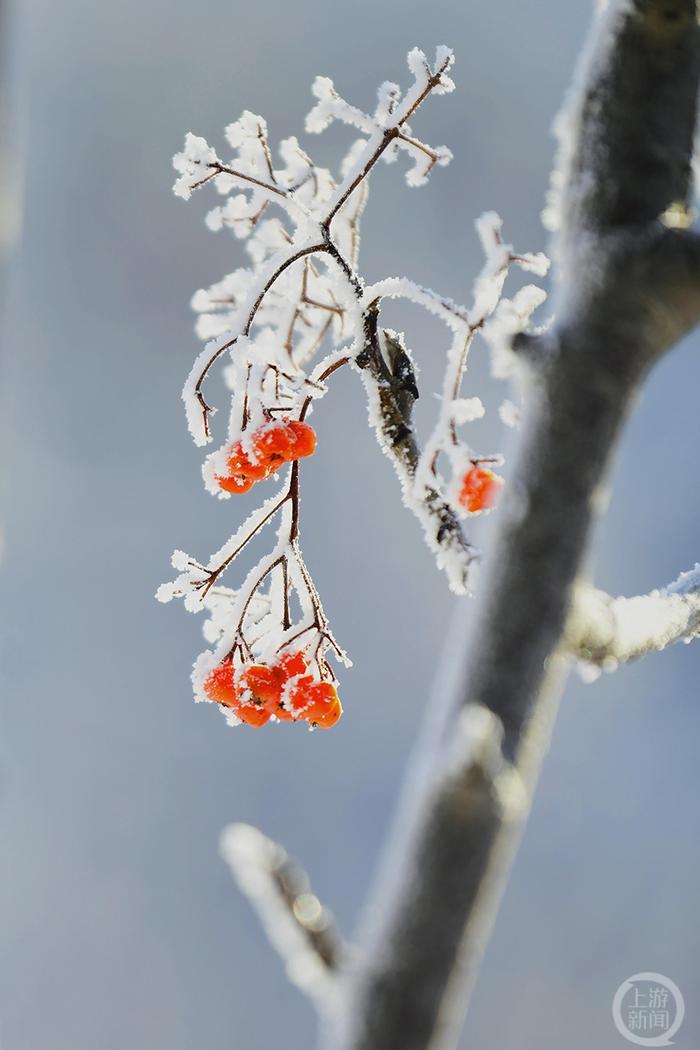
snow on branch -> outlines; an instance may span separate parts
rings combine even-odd
[[[570,626],[567,631],[567,645],[581,662],[584,675],[594,677],[597,670],[613,671],[620,665],[679,642],[689,643],[700,635],[700,564],[692,570],[682,573],[675,582],[664,588],[639,596],[614,598],[604,592],[588,587],[581,587],[577,593]]]
[[[414,512],[423,526],[427,543],[436,555],[439,568],[444,568],[455,591],[467,590],[470,567],[479,555],[466,539],[454,508],[440,492],[437,481],[422,485],[420,496],[416,498],[416,476],[422,458],[412,420],[413,403],[418,396],[414,370],[402,336],[389,329],[380,330],[378,326],[378,307],[374,305],[365,313],[365,343],[363,352],[355,360],[365,379],[371,420],[381,445],[393,464],[401,485],[405,502]]]
[[[175,156],[175,194],[185,199],[208,184],[225,199],[205,216],[210,231],[228,230],[245,242],[250,262],[193,295],[197,334],[206,342],[185,383],[183,395],[188,426],[197,446],[212,444],[214,411],[203,388],[217,361],[231,394],[228,425],[221,444],[207,455],[202,469],[206,490],[222,500],[245,492],[290,464],[281,490],[252,514],[218,552],[203,562],[177,551],[172,562],[179,575],[157,591],[160,601],[182,598],[187,610],[209,612],[204,635],[214,647],[199,656],[193,671],[195,699],[218,702],[230,724],[264,725],[269,721],[299,721],[329,729],[343,713],[329,656],[350,663],[334,637],[300,548],[300,460],[314,453],[317,436],[308,421],[315,402],[326,395],[333,373],[347,364],[360,372],[367,391],[371,421],[381,445],[396,467],[405,501],[423,525],[427,542],[456,592],[467,592],[476,552],[463,533],[462,519],[490,509],[502,482],[490,468],[502,461],[497,454],[480,455],[463,441],[461,427],[484,414],[480,399],[464,397],[461,389],[470,344],[497,307],[511,265],[542,275],[549,265],[543,255],[518,254],[502,240],[500,219],[489,212],[476,224],[487,261],[475,284],[473,306],[465,308],[404,278],[389,278],[367,287],[358,269],[360,221],[367,198],[369,176],[379,161],[408,157],[407,184],[421,186],[432,170],[449,162],[450,150],[417,139],[410,122],[427,97],[453,91],[451,50],[438,46],[432,64],[418,48],[407,55],[412,82],[405,93],[393,82],[380,85],[375,112],[366,113],[343,99],[329,78],[317,76],[312,88],[314,104],[306,120],[306,132],[319,133],[337,120],[354,130],[355,137],[336,174],[315,164],[294,136],[282,141],[276,162],[263,118],[247,111],[225,131],[231,155],[223,158],[204,139],[188,133],[183,151]],[[402,336],[378,326],[382,302],[388,298],[408,298],[442,319],[450,340],[439,420],[422,451],[410,418],[418,391],[411,355]],[[220,579],[251,540],[275,521],[276,542],[235,591]]]
[[[499,306],[509,302],[500,298],[511,265],[544,276],[550,263],[543,254],[519,254],[502,240],[502,220],[494,213],[485,213],[476,224],[485,257],[484,265],[473,287],[473,305],[470,310],[406,279],[388,278],[364,289],[364,348],[354,361],[365,373],[371,420],[383,449],[392,461],[400,481],[405,502],[423,525],[426,540],[454,591],[461,594],[470,590],[470,570],[479,555],[463,534],[459,519],[489,510],[502,480],[489,469],[503,462],[500,454],[479,455],[458,436],[462,425],[482,417],[485,411],[479,398],[462,398],[461,393],[468,354],[476,334],[481,331]],[[441,319],[451,334],[438,419],[422,451],[411,422],[413,403],[418,396],[413,365],[402,335],[378,327],[378,316],[383,299],[407,298]],[[520,328],[524,327],[531,313],[545,298],[543,290],[528,286],[515,296],[522,298],[527,289],[535,289],[531,307],[519,317]],[[441,456],[449,468],[449,477],[445,481],[439,470]]]
[[[347,954],[347,949],[335,926],[332,915],[313,892],[305,872],[290,859],[283,848],[254,827],[240,823],[230,825],[222,831],[220,846],[222,855],[234,877],[257,911],[270,941],[284,961],[289,979],[314,1000],[319,1010],[328,1010],[337,993],[335,977]]]

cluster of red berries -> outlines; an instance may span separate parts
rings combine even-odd
[[[313,454],[316,446],[316,433],[308,423],[296,420],[277,420],[261,426],[252,434],[252,454],[246,453],[240,440],[230,448],[227,459],[228,475],[215,477],[219,487],[228,493],[242,493],[248,491],[255,483],[268,477],[284,464]]]
[[[305,721],[314,727],[331,728],[342,716],[342,707],[335,687],[331,682],[317,680],[307,672],[308,662],[302,651],[284,653],[274,665],[251,664],[235,670],[231,660],[227,660],[212,670],[204,682],[204,691],[210,700],[231,709],[242,722],[257,728],[268,722],[272,716],[282,721]]]
[[[478,465],[473,465],[464,477],[458,499],[460,505],[470,513],[482,511],[489,508],[494,504],[504,480],[490,470]]]

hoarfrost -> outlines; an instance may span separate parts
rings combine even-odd
[[[276,166],[264,118],[247,110],[224,131],[231,158],[222,160],[206,140],[188,132],[183,151],[175,156],[175,194],[186,199],[204,185],[212,185],[223,200],[206,214],[206,227],[215,232],[227,230],[245,243],[250,262],[193,295],[197,334],[205,343],[182,389],[188,427],[197,446],[211,445],[215,407],[207,399],[204,384],[218,362],[231,395],[227,429],[203,463],[204,484],[208,492],[226,500],[238,486],[223,485],[235,463],[243,478],[258,468],[257,436],[277,423],[304,423],[337,369],[350,363],[360,372],[367,391],[370,421],[400,477],[404,501],[422,523],[428,543],[455,591],[469,589],[475,553],[459,530],[458,480],[475,456],[458,431],[485,413],[481,400],[461,392],[468,352],[475,336],[491,323],[493,333],[513,332],[544,295],[539,290],[518,292],[508,308],[496,311],[511,264],[542,276],[548,265],[544,255],[517,254],[503,241],[500,217],[489,211],[476,223],[486,259],[473,291],[470,309],[400,276],[366,286],[358,270],[359,228],[374,165],[407,154],[406,181],[414,187],[424,183],[434,168],[448,164],[453,155],[446,146],[433,147],[414,136],[409,121],[428,95],[452,92],[453,51],[440,45],[431,64],[422,50],[412,49],[407,59],[412,82],[406,91],[388,80],[379,86],[375,111],[368,114],[344,99],[328,76],[318,76],[312,85],[313,105],[306,119],[306,131],[319,134],[336,120],[357,132],[336,174],[315,164],[293,135],[281,141]],[[349,662],[334,637],[299,546],[299,462],[292,463],[281,490],[257,509],[204,565],[178,550],[173,557],[176,579],[158,588],[159,601],[180,597],[189,611],[206,610],[205,637],[214,648],[199,656],[192,674],[195,697],[203,700],[206,676],[223,661],[273,660],[286,645],[299,644],[311,655],[320,678],[334,678],[325,655]],[[378,330],[379,375],[366,367],[368,319],[377,315],[385,299],[408,299],[438,317],[451,333],[438,420],[421,452],[410,425],[410,406],[417,393],[415,364],[403,337]],[[275,518],[278,523],[276,542],[235,591],[222,585],[220,578],[251,540]],[[396,444],[403,429],[413,443],[401,463]],[[298,597],[297,621],[291,617],[290,595]],[[407,417],[389,421],[387,404]]]

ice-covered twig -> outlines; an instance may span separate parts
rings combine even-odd
[[[365,312],[365,337],[363,351],[355,358],[366,385],[371,418],[381,445],[394,466],[402,488],[404,499],[423,526],[428,545],[435,554],[439,566],[445,568],[453,590],[464,593],[469,588],[470,568],[478,557],[477,551],[465,537],[455,510],[439,490],[439,482],[421,486],[420,492],[416,494],[416,477],[421,455],[412,421],[413,402],[418,395],[415,379],[405,347],[399,336],[390,330],[378,328],[378,306],[372,305]]]
[[[583,584],[577,591],[565,641],[567,647],[582,663],[584,669],[614,670],[620,665],[682,641],[688,643],[700,635],[700,564],[682,575],[666,588],[635,597],[614,597]]]
[[[391,459],[401,484],[404,501],[423,525],[427,543],[456,593],[465,593],[471,589],[470,569],[479,556],[464,534],[460,522],[463,511],[454,490],[469,465],[501,461],[499,456],[478,456],[457,436],[460,424],[480,417],[484,410],[479,399],[462,400],[461,391],[469,351],[475,337],[496,310],[510,266],[514,264],[543,277],[550,264],[543,254],[517,254],[501,237],[502,220],[494,213],[485,213],[476,223],[486,260],[474,286],[473,304],[470,310],[406,279],[388,278],[364,289],[364,348],[354,361],[363,372],[370,408],[370,418],[385,454]],[[438,420],[423,449],[419,445],[411,420],[413,401],[418,394],[411,363],[401,337],[377,326],[382,300],[401,298],[414,302],[442,320],[453,337],[448,353]],[[441,455],[447,460],[450,476],[445,484],[438,469]],[[537,306],[546,295],[537,288]]]
[[[204,139],[188,134],[183,153],[177,155],[174,163],[180,175],[175,187],[177,195],[189,197],[192,192],[214,179],[224,193],[241,180],[254,186],[267,202],[280,204],[297,228],[286,236],[289,246],[276,253],[251,283],[245,301],[230,318],[231,334],[208,345],[195,363],[183,391],[189,427],[197,444],[207,444],[211,439],[209,421],[212,410],[201,390],[209,370],[226,351],[232,351],[239,339],[248,337],[264,300],[282,276],[299,261],[313,255],[328,255],[337,264],[351,295],[362,296],[362,282],[354,270],[355,226],[360,213],[351,213],[346,222],[350,236],[348,259],[343,252],[343,231],[336,232],[334,221],[383,155],[397,142],[430,154],[436,162],[447,163],[450,154],[432,150],[421,143],[401,139],[408,120],[432,91],[451,90],[453,85],[446,73],[454,60],[451,51],[438,48],[434,69],[429,66],[420,51],[409,54],[409,66],[415,78],[413,87],[381,123],[342,101],[328,78],[317,78],[313,89],[318,101],[307,120],[307,131],[322,131],[333,118],[355,125],[369,136],[350,157],[344,177],[337,187],[326,173],[321,179],[304,153],[302,163],[309,171],[293,188],[282,188],[271,164],[265,129],[264,146],[260,146],[262,119],[246,112],[228,139],[239,148],[252,140],[257,149],[240,157],[251,166],[252,172],[224,165]],[[217,209],[209,225],[219,229],[229,214],[231,221],[247,219],[251,231],[262,211],[254,210],[252,218],[245,200],[235,210]],[[311,180],[316,190],[308,203],[298,196]],[[266,170],[267,180],[262,180],[256,172],[261,165]],[[306,282],[299,300],[303,306],[306,296]],[[424,176],[409,181],[413,185],[425,181]],[[300,311],[294,308],[292,329]],[[304,283],[309,274],[304,268]]]
[[[311,243],[293,249],[281,256],[276,255],[259,276],[249,292],[246,300],[238,312],[242,318],[239,331],[231,337],[210,341],[197,358],[183,389],[183,394],[189,427],[196,444],[205,445],[211,440],[209,418],[214,410],[206,401],[203,392],[203,383],[212,367],[226,351],[231,352],[241,338],[248,337],[263,300],[283,273],[295,263],[321,251],[325,250],[323,244]]]
[[[285,964],[288,977],[310,997],[321,1012],[329,1011],[338,993],[336,975],[339,968],[347,961],[348,950],[336,928],[332,915],[313,892],[306,874],[287,854],[283,848],[252,826],[238,823],[227,826],[221,834],[221,852],[235,879],[258,913],[271,944],[276,948]]]

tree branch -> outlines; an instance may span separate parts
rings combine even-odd
[[[439,565],[449,561],[454,567],[455,582],[465,589],[468,585],[470,568],[478,558],[478,553],[466,538],[454,510],[435,488],[427,488],[421,499],[412,497],[420,453],[412,420],[413,405],[418,393],[410,360],[399,337],[388,330],[380,331],[378,326],[379,304],[375,303],[366,310],[364,316],[365,339],[362,351],[357,355],[355,363],[368,378],[367,386],[370,402],[377,402],[371,413],[382,446],[387,450],[400,481],[405,498],[411,500],[411,505],[425,527],[428,544],[437,556]]]
[[[642,596],[614,598],[604,592],[583,585],[577,594],[565,641],[568,649],[586,665],[613,671],[618,665],[664,649],[680,641],[689,642],[700,635],[700,564],[693,569],[684,573],[671,585]]]
[[[556,242],[558,316],[527,411],[517,467],[501,511],[499,531],[482,579],[480,606],[467,649],[466,672],[445,701],[451,709],[416,805],[401,811],[409,822],[391,862],[395,877],[371,902],[372,926],[363,955],[347,973],[348,999],[323,1043],[334,1050],[443,1050],[456,1047],[470,990],[514,852],[526,804],[510,809],[498,801],[496,768],[514,771],[524,799],[530,797],[547,744],[568,661],[558,653],[598,502],[595,494],[606,472],[624,419],[649,368],[698,318],[697,297],[689,280],[678,311],[678,291],[661,261],[679,245],[687,273],[694,269],[695,239],[668,228],[668,215],[687,211],[700,52],[694,0],[617,0],[599,17],[561,132],[563,138],[559,235]],[[460,712],[487,708],[503,736],[496,762],[475,769],[468,745],[458,761]]]
[[[221,837],[221,852],[235,879],[258,913],[272,945],[276,948],[285,963],[288,977],[312,999],[320,1011],[327,1010],[336,993],[335,975],[347,950],[335,927],[332,915],[321,903],[311,889],[305,872],[290,859],[284,849],[255,828],[244,824],[232,824],[225,828]]]

